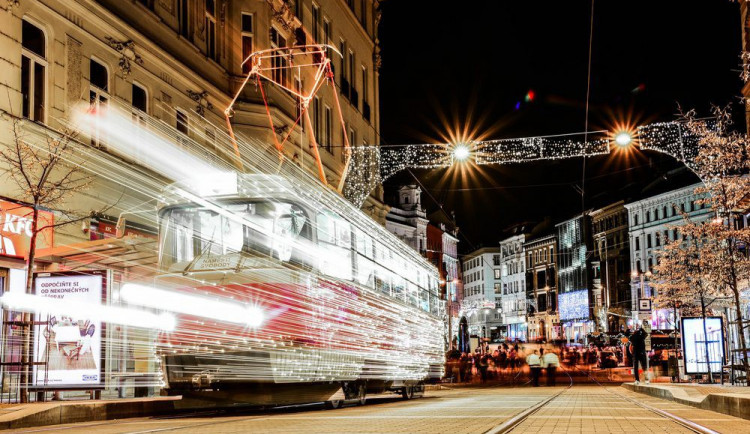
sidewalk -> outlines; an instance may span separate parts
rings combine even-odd
[[[665,384],[661,383],[653,384],[643,384],[625,383],[621,386],[632,391],[660,398],[703,409],[747,419],[750,419],[750,387],[692,384]]]
[[[110,400],[78,400],[6,405],[0,406],[0,430],[59,424],[148,416],[167,413],[174,410],[174,402],[180,399],[180,397],[157,397],[153,398],[141,398]]]

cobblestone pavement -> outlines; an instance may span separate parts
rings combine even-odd
[[[424,398],[408,401],[393,399],[372,400],[366,406],[353,406],[335,410],[323,410],[319,405],[276,410],[269,412],[248,412],[218,415],[210,413],[168,418],[146,418],[64,425],[23,430],[18,432],[51,432],[108,434],[168,432],[189,433],[421,433],[484,433],[526,409],[562,391],[561,395],[551,401],[515,428],[513,432],[547,432],[552,433],[605,432],[622,433],[659,432],[682,433],[691,431],[624,398],[627,396],[686,418],[694,418],[695,422],[720,432],[735,433],[750,432],[750,422],[712,412],[700,410],[626,391],[617,386],[580,385],[568,390],[562,387],[550,388],[471,387],[428,392]]]

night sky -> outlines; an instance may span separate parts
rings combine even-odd
[[[380,33],[383,63],[380,76],[382,145],[443,142],[449,131],[464,127],[485,139],[536,136],[584,131],[590,15],[590,1],[499,1],[453,2],[430,0],[391,0],[384,2]],[[723,0],[692,2],[669,0],[597,0],[594,15],[589,130],[607,129],[615,120],[629,119],[639,124],[677,119],[678,105],[707,115],[712,104],[734,103],[737,122],[743,121],[738,101],[742,84],[740,79],[741,23],[738,4]],[[494,247],[514,223],[543,221],[546,217],[557,223],[587,208],[602,206],[622,199],[630,201],[698,181],[670,157],[639,151],[627,160],[618,155],[587,158],[585,204],[575,187],[582,179],[582,159],[485,167],[460,176],[441,170],[404,172],[386,181],[386,198],[399,185],[419,179],[429,193],[422,197],[429,214],[437,210],[454,211],[461,235],[460,251],[467,252],[481,245]],[[528,103],[522,101],[529,90],[534,90],[534,100]]]

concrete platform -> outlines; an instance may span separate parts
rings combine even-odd
[[[83,400],[5,405],[0,408],[0,430],[59,424],[149,416],[169,413],[174,410],[174,404],[181,397],[157,397],[153,398],[119,399],[115,400]]]
[[[621,386],[632,391],[672,401],[702,409],[729,415],[745,419],[750,419],[750,387],[690,384],[664,384],[660,383],[644,384],[625,383]]]

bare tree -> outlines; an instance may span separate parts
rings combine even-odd
[[[711,268],[709,272],[713,275],[719,284],[728,289],[731,294],[737,318],[736,322],[742,353],[741,359],[746,375],[750,373],[748,363],[748,348],[744,331],[746,322],[742,315],[741,291],[750,281],[750,261],[746,247],[750,241],[750,227],[740,227],[736,224],[738,214],[743,211],[742,204],[750,194],[750,141],[747,134],[731,130],[731,116],[728,108],[713,107],[713,117],[709,120],[696,120],[694,110],[685,115],[686,125],[689,131],[698,138],[699,152],[694,162],[696,171],[703,182],[703,186],[696,189],[696,193],[707,194],[707,198],[701,202],[710,206],[717,214],[717,218],[712,225],[707,226],[704,235],[710,241],[706,243],[711,248],[703,249],[701,253],[710,259]]]
[[[11,131],[11,143],[0,144],[0,158],[7,167],[10,178],[18,189],[18,198],[27,203],[30,209],[31,232],[27,261],[26,293],[33,293],[33,272],[35,264],[38,235],[44,231],[67,224],[78,222],[89,217],[90,213],[78,216],[74,211],[63,209],[65,199],[88,188],[95,178],[85,171],[85,163],[76,157],[76,148],[82,146],[77,140],[78,132],[68,129],[59,132],[39,127],[27,128],[28,121],[6,114],[10,117]],[[22,366],[20,400],[28,403],[28,386],[30,382],[30,341],[31,313],[23,313],[23,347],[21,360]],[[54,223],[39,221],[40,210],[51,209],[56,211],[64,218]]]
[[[698,308],[703,321],[704,335],[708,336],[706,328],[706,319],[710,306],[715,302],[725,299],[727,295],[726,287],[721,277],[717,275],[717,261],[723,260],[716,252],[720,250],[716,239],[710,235],[717,225],[712,221],[700,223],[691,221],[685,214],[686,223],[679,228],[683,239],[670,242],[662,251],[655,269],[656,278],[652,284],[657,289],[656,306],[675,309],[678,304],[684,309]],[[704,348],[710,382],[712,378],[708,345]]]

